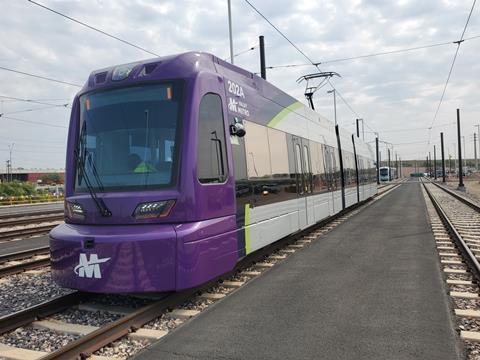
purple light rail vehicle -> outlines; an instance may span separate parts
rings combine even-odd
[[[373,154],[369,146],[258,76],[206,53],[190,52],[94,71],[74,100],[68,134],[65,189],[65,222],[50,232],[52,277],[61,286],[90,292],[119,293],[178,291],[197,286],[231,270],[240,259],[269,244],[308,227],[356,203],[373,196],[377,191]]]

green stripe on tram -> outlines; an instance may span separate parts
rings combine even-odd
[[[245,234],[245,243],[246,255],[248,255],[251,251],[250,237],[249,230],[250,204],[245,204],[245,216],[244,214],[245,220],[244,232]]]
[[[281,111],[269,122],[267,126],[273,128],[275,128],[278,124],[281,121],[288,115],[298,109],[304,106],[303,105],[300,101],[298,101],[285,108]]]

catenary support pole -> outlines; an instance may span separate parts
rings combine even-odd
[[[395,151],[395,169],[396,171],[395,178],[398,179],[399,172],[398,165],[398,155]]]
[[[442,182],[444,183],[446,182],[445,165],[444,147],[444,139],[443,132],[440,133],[441,141],[441,148],[442,166]]]
[[[260,61],[261,77],[264,79],[266,79],[266,70],[265,53],[264,36],[262,35],[263,36],[259,36],[260,57]]]
[[[333,91],[334,103],[334,115],[335,125],[337,125],[337,114],[336,97],[336,90],[334,87]]]
[[[479,152],[479,156],[480,154],[480,125],[475,125],[476,128],[477,126],[477,137],[479,141],[479,146],[478,148]],[[478,163],[476,168],[477,172],[479,170],[478,165]]]
[[[392,180],[391,171],[391,162],[390,149],[388,149],[388,178],[390,182]]]
[[[478,165],[477,150],[476,137],[477,135],[474,131],[474,152],[475,164],[475,168],[478,172]]]
[[[428,159],[428,169],[429,177],[432,177],[432,168],[431,157],[431,153],[429,150]]]
[[[338,150],[339,154],[340,174],[341,186],[342,208],[342,210],[345,209],[345,176],[343,162],[342,150],[341,145],[341,141],[339,131],[339,126],[335,124],[335,129],[337,141]]]
[[[376,165],[377,181],[377,185],[380,184],[379,177],[379,160],[380,162],[379,155],[379,141],[378,137],[375,138],[376,148]]]
[[[457,127],[458,147],[458,152],[459,180],[458,189],[460,190],[464,190],[463,175],[462,154],[461,132],[460,119],[460,109],[457,109]]]
[[[434,171],[433,169],[434,173],[434,179],[437,180],[436,162],[436,145],[434,145],[434,160],[433,165]]]
[[[230,51],[230,60],[231,64],[234,64],[233,44],[232,25],[231,6],[231,0],[228,0],[228,15],[229,29],[229,33]]]
[[[8,145],[9,151],[9,158],[10,176],[10,182],[13,182],[13,174],[12,157],[12,153],[15,143],[11,143],[13,144]]]
[[[356,136],[359,137],[359,120],[357,117],[356,122]]]
[[[9,160],[6,160],[6,182],[9,182],[10,172],[9,173],[10,169],[10,165]]]
[[[352,143],[354,152],[355,168],[356,175],[356,179],[357,187],[356,185],[357,191],[357,202],[360,202],[360,177],[358,165],[358,160],[356,151],[355,140],[354,134],[352,134]]]

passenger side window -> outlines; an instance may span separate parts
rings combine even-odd
[[[312,190],[315,193],[320,193],[326,191],[328,189],[326,176],[323,146],[321,144],[311,141],[310,142],[310,151],[311,163],[312,183],[313,181]]]
[[[312,179],[310,167],[310,159],[308,147],[304,145],[304,164],[305,184],[305,191],[306,193],[310,193],[312,192],[312,188],[311,183],[312,185]]]
[[[302,170],[302,166],[301,149],[299,144],[295,144],[295,152],[297,168],[297,182],[299,185],[299,189],[300,187],[299,193],[302,194],[304,193],[303,177]]]
[[[245,122],[245,128],[248,135],[245,136],[245,141],[247,169],[247,174],[249,179],[253,179],[270,178],[272,174],[267,128],[252,122]]]
[[[210,93],[203,96],[199,107],[197,150],[197,174],[198,178],[201,183],[221,183],[225,181],[227,177],[227,160],[224,122],[221,98],[216,94]]]

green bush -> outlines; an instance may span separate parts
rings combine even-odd
[[[15,182],[3,183],[0,184],[0,197],[15,196],[21,196],[36,195],[37,193],[32,184],[25,182],[13,181]]]

